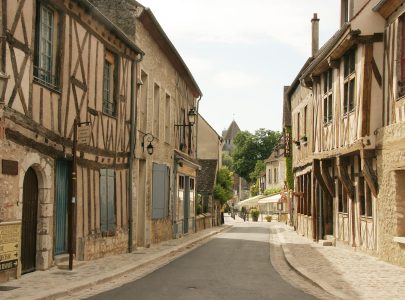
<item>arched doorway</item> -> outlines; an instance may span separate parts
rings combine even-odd
[[[35,171],[30,166],[25,175],[23,185],[23,197],[22,220],[21,256],[22,274],[35,271],[36,263],[36,250],[37,228],[38,195],[38,180]]]

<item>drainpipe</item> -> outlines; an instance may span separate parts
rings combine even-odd
[[[135,149],[136,141],[135,137],[137,117],[136,111],[137,103],[137,94],[138,88],[134,86],[137,79],[137,67],[138,63],[142,61],[144,54],[140,54],[140,58],[133,61],[131,65],[131,72],[132,76],[131,85],[131,100],[130,123],[130,151],[129,158],[128,191],[128,251],[130,254],[133,250],[133,165],[135,153]]]
[[[198,125],[199,119],[199,103],[201,100],[202,96],[201,94],[197,100],[197,112],[196,129],[196,137],[195,154],[197,160],[198,158],[198,131],[199,123]]]

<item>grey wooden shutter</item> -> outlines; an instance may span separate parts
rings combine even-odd
[[[152,190],[153,188],[152,195],[152,218],[157,219],[164,218],[166,214],[166,207],[165,200],[167,199],[165,194],[166,190],[167,181],[166,176],[167,178],[167,166],[153,163],[153,179],[152,183],[153,185]]]
[[[108,169],[107,172],[107,192],[108,196],[107,207],[107,221],[108,229],[109,231],[114,230],[115,230],[116,221],[115,216],[115,173],[113,169]]]
[[[100,169],[100,221],[101,231],[105,233],[108,229],[108,225],[107,216],[108,216],[107,211],[107,196],[107,170],[105,169]]]

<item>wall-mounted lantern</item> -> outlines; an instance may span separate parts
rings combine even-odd
[[[187,115],[188,119],[188,124],[176,124],[173,126],[178,127],[190,127],[194,125],[195,123],[197,114],[194,108],[191,108],[188,113]]]
[[[152,134],[148,133],[144,135],[143,138],[141,145],[144,153],[145,147],[145,140],[146,138],[146,142],[149,143],[146,147],[147,153],[150,155],[152,155],[154,150],[154,145],[153,147],[152,142],[155,138]]]

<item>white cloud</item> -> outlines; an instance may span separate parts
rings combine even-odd
[[[332,0],[286,0],[282,1],[268,0],[250,0],[249,2],[238,0],[174,0],[170,1],[164,0],[146,0],[142,3],[150,7],[169,34],[179,39],[197,42],[242,43],[252,44],[267,39],[272,39],[290,46],[301,52],[308,52],[310,41],[308,37],[311,29],[310,21],[314,11],[319,12],[321,33],[324,29],[330,31],[332,27],[337,29],[338,16],[337,15],[338,1]]]
[[[241,71],[229,70],[221,71],[213,75],[213,80],[216,85],[220,87],[229,89],[246,88],[257,86],[263,83],[264,79],[259,76]]]

